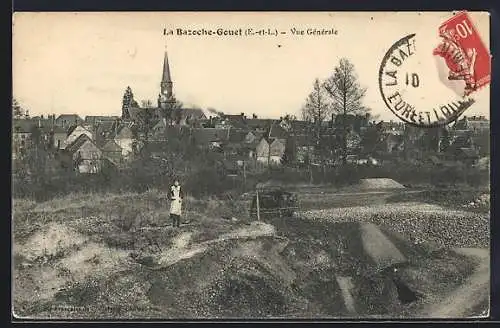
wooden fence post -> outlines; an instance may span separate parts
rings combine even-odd
[[[257,220],[260,221],[260,211],[259,196],[258,189],[256,189],[256,204],[257,216]]]

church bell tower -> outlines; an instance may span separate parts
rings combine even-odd
[[[164,59],[163,64],[162,78],[160,86],[160,92],[158,100],[158,106],[161,108],[166,108],[168,105],[168,103],[174,103],[175,99],[173,93],[173,84],[171,76],[168,58],[167,49],[165,45]]]

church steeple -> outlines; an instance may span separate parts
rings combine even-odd
[[[166,44],[165,46],[164,58],[163,67],[163,71],[161,85],[161,94],[165,95],[168,99],[172,98],[173,96],[173,83],[171,77],[170,70]]]

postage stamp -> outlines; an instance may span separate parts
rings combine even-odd
[[[464,95],[468,95],[489,83],[491,79],[490,54],[485,46],[467,12],[461,12],[445,22],[439,28],[439,34],[442,39],[442,41],[433,53],[443,58],[449,70],[448,80],[461,80],[465,81]]]
[[[480,36],[466,12],[461,12],[442,24],[438,29],[440,39],[435,47],[429,52],[429,39],[434,36],[422,35],[415,33],[405,36],[393,44],[386,53],[381,63],[379,73],[379,82],[380,92],[387,107],[400,119],[408,124],[423,127],[444,126],[458,119],[476,100],[471,96],[490,82],[490,55]]]

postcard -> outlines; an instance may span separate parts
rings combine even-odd
[[[440,12],[15,12],[13,16],[12,183],[12,313],[14,320],[125,319],[186,320],[195,319],[337,319],[476,318],[489,316],[490,274],[490,24],[488,12],[459,11]]]

